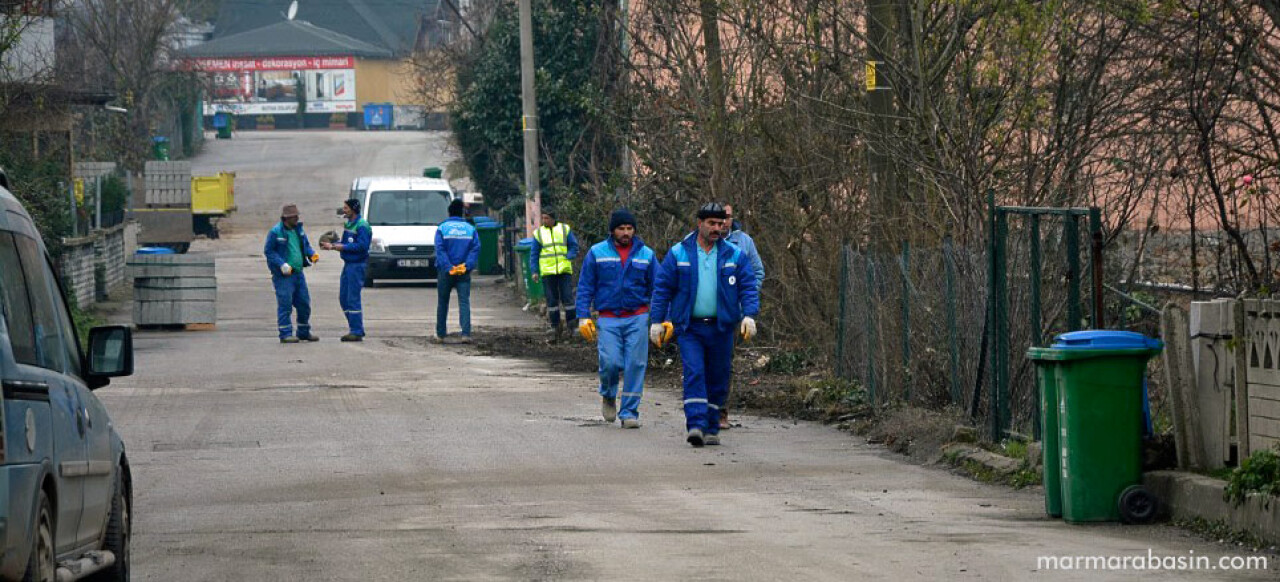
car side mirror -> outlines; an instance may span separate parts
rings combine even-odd
[[[88,369],[90,388],[95,389],[109,384],[109,378],[132,375],[134,366],[132,338],[131,330],[126,326],[101,326],[90,329],[89,342]]]

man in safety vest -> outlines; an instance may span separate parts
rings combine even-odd
[[[568,224],[557,222],[555,210],[543,207],[541,214],[541,227],[536,230],[530,255],[529,268],[534,282],[542,280],[550,324],[548,332],[554,342],[562,336],[561,318],[559,310],[562,306],[565,311],[565,322],[574,326],[577,319],[572,281],[573,268],[572,261],[578,256],[579,244]]]

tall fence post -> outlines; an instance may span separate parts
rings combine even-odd
[[[1103,245],[1100,208],[1096,207],[1089,207],[1089,220],[1091,247],[1092,311],[1092,328],[1101,329],[1105,327],[1103,286],[1104,284]]]
[[[997,209],[995,219],[995,240],[996,244],[995,261],[996,285],[994,290],[995,296],[994,344],[996,352],[993,361],[993,377],[995,381],[995,389],[992,394],[993,429],[992,436],[994,442],[1000,441],[1009,425],[1010,408],[1009,365],[1009,337],[1007,305],[1007,213]]]
[[[943,240],[944,265],[946,284],[946,299],[947,321],[950,351],[951,401],[952,405],[959,405],[961,397],[959,371],[959,347],[955,285],[955,267],[953,241],[949,235]]]
[[[845,346],[845,339],[847,320],[848,273],[849,247],[842,244],[840,256],[841,260],[837,329],[836,338],[836,372],[838,377],[846,379]]]
[[[902,359],[905,399],[909,403],[912,398],[912,380],[910,340],[911,336],[911,324],[910,293],[911,289],[910,272],[910,242],[903,240],[900,266],[902,274]]]
[[[1043,344],[1042,329],[1041,276],[1040,218],[1037,213],[1029,215],[1030,259],[1029,279],[1031,309],[1030,320],[1031,344],[1038,347]],[[1041,423],[1039,414],[1032,414],[1033,422],[1033,437],[1036,441],[1041,439]],[[1038,411],[1041,405],[1039,397],[1039,390],[1032,390],[1033,410]]]
[[[868,393],[870,402],[874,404],[877,402],[877,385],[875,359],[876,338],[874,322],[874,260],[869,252],[866,256],[865,274],[867,286],[866,301],[865,333],[866,343],[865,349],[866,353],[866,368]]]
[[[1067,331],[1075,331],[1080,329],[1081,313],[1081,294],[1080,289],[1081,277],[1080,254],[1079,219],[1077,215],[1072,214],[1067,216],[1065,227],[1066,250],[1068,265],[1068,288]]]

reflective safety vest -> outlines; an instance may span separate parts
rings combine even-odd
[[[541,246],[539,257],[539,273],[544,276],[549,275],[572,274],[572,263],[567,257],[568,248],[567,241],[571,228],[565,223],[558,223],[553,227],[540,227],[535,233],[535,237]]]

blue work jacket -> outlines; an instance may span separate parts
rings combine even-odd
[[[656,253],[635,236],[627,260],[624,265],[611,238],[592,246],[584,258],[578,284],[576,304],[576,311],[581,316],[589,315],[592,305],[598,311],[613,311],[618,312],[633,311],[649,305],[653,291],[657,268]]]
[[[264,247],[264,254],[266,258],[268,267],[272,274],[284,276],[280,268],[287,262],[288,254],[288,240],[283,222],[278,222],[267,235]],[[303,228],[303,224],[299,222],[296,227],[296,231],[300,240],[304,266],[310,266],[312,257],[315,253],[311,246]]]
[[[435,236],[436,264],[437,271],[442,273],[447,272],[459,264],[465,264],[468,272],[474,271],[477,267],[480,248],[480,241],[475,227],[467,222],[461,217],[450,217],[439,225]]]
[[[344,230],[340,241],[343,247],[339,254],[345,263],[355,263],[364,262],[368,259],[372,236],[372,229],[366,220],[358,218],[354,223],[348,223],[344,225]]]
[[[697,259],[697,236],[688,236],[667,253],[657,273],[651,305],[651,323],[669,322],[673,324],[677,334],[683,333],[688,327],[699,282]],[[739,248],[721,239],[716,245],[718,282],[717,299],[717,325],[722,330],[735,328],[745,315],[755,317],[759,311],[759,289],[753,267]]]

